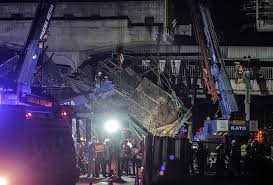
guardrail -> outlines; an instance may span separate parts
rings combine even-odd
[[[267,80],[273,80],[273,67],[261,67],[259,70],[259,74],[260,74]],[[195,67],[194,65],[190,65],[183,69],[182,69],[181,73],[182,77],[186,77],[187,76],[187,72],[188,70],[188,75],[193,78],[196,72]],[[235,66],[226,66],[226,70],[229,78],[234,79],[235,77]],[[197,73],[198,77],[201,77],[201,70],[202,69],[198,68]]]

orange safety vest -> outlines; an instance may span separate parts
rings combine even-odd
[[[104,144],[96,144],[95,147],[95,151],[96,153],[105,152],[106,150],[106,148]]]

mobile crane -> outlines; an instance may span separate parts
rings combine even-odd
[[[250,123],[257,125],[256,122],[249,121],[249,114],[245,120],[233,120],[232,114],[238,111],[238,107],[232,87],[226,71],[224,62],[222,60],[221,53],[217,38],[206,0],[189,0],[195,33],[197,40],[198,44],[200,48],[203,59],[202,63],[203,75],[204,81],[209,93],[212,97],[213,102],[219,101],[220,108],[222,117],[221,116],[221,121],[213,120],[207,120],[204,125],[205,131],[196,134],[202,136],[213,135],[217,135],[218,130],[225,132],[229,132],[231,134],[239,134],[247,135],[249,131],[253,131],[257,129],[250,125]],[[211,86],[216,87],[215,81],[217,84],[220,97],[217,96],[216,88],[208,88]],[[206,74],[210,75],[214,78],[207,78],[210,80],[206,80]],[[246,103],[249,103],[249,98],[250,97],[246,96]],[[248,81],[246,77],[246,86]]]
[[[12,77],[16,77],[13,80],[14,84],[11,88],[3,89],[1,95],[1,104],[14,105],[30,105],[28,104],[36,105],[44,107],[53,107],[53,101],[49,101],[46,97],[39,97],[32,94],[31,89],[31,85],[33,76],[35,72],[36,67],[44,48],[45,40],[46,42],[47,33],[51,20],[52,15],[54,11],[56,3],[56,0],[52,0],[47,2],[42,0],[38,5],[35,16],[30,29],[29,34],[22,51],[20,55],[12,58],[12,62],[16,65]]]
[[[20,56],[14,57],[11,63],[16,65],[12,76],[15,76],[14,83],[10,88],[1,88],[0,123],[0,182],[3,184],[53,184],[74,185],[78,178],[78,171],[76,168],[76,160],[74,147],[69,120],[69,112],[54,104],[54,101],[46,97],[38,96],[32,93],[31,89],[31,85],[36,66],[38,61],[42,55],[47,33],[57,2],[56,0],[41,0],[37,7],[35,16],[30,29],[28,37]],[[18,61],[14,62],[15,58],[19,58]],[[3,79],[0,83],[6,83]]]
[[[211,166],[213,166],[213,162],[216,158],[216,146],[221,142],[225,142],[228,138],[224,135],[232,135],[245,137],[249,135],[250,127],[249,117],[245,120],[234,120],[232,113],[238,112],[238,107],[232,87],[225,68],[225,64],[222,59],[219,45],[207,3],[207,0],[189,0],[195,33],[196,38],[203,58],[201,65],[203,72],[204,81],[209,93],[211,96],[214,103],[218,101],[221,112],[221,120],[206,120],[202,131],[197,132],[193,139],[197,139],[204,140],[209,153],[209,161],[211,161]],[[215,81],[216,82],[220,96],[218,98]],[[246,102],[249,102],[248,96],[246,96]]]
[[[207,73],[213,76],[213,81],[211,77],[208,83],[215,87],[214,81],[218,82],[217,83],[220,96],[221,97],[217,98],[216,88],[212,88],[212,90],[208,88],[209,92],[212,96],[212,99],[215,103],[218,99],[222,115],[222,119],[230,119],[232,113],[238,111],[238,106],[226,71],[224,62],[222,61],[220,49],[217,39],[213,24],[211,18],[209,10],[206,4],[206,1],[202,0],[189,0],[193,19],[193,22],[198,43],[202,54],[204,66],[209,66],[205,68],[203,67],[203,73]],[[210,92],[210,90],[213,91],[215,92]]]

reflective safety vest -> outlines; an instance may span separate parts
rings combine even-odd
[[[100,144],[96,144],[95,147],[96,158],[104,158],[105,157],[106,147],[104,144],[98,143]]]
[[[247,146],[248,145],[244,144],[242,145],[241,146],[241,157],[246,157],[247,155]]]

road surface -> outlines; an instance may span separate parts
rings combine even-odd
[[[123,176],[125,177],[122,177],[122,178],[124,182],[120,183],[113,183],[113,185],[134,185],[134,179],[135,181],[134,177],[129,176],[127,177]],[[108,185],[109,179],[110,178],[98,178],[100,179],[92,180],[92,185]],[[91,180],[91,179],[85,177],[81,177],[79,183],[78,181],[77,185],[89,185],[89,184]]]

